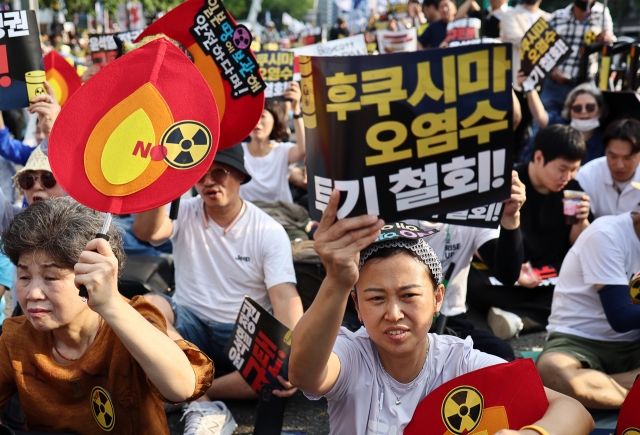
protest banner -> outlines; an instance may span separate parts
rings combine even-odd
[[[288,366],[292,331],[276,319],[256,302],[246,295],[229,340],[223,352],[229,359],[247,382],[256,392],[260,392],[264,385],[282,387],[277,378],[278,374],[288,380]]]
[[[543,18],[540,18],[525,34],[521,42],[521,49],[520,53],[521,63],[521,69],[527,78],[523,84],[523,90],[526,92],[533,90],[557,65],[563,62],[571,55],[571,49],[569,46]]]
[[[0,12],[0,110],[7,110],[27,107],[31,99],[38,95],[46,93],[43,83],[45,79],[45,73],[42,67],[42,54],[39,37],[39,32],[35,12],[31,10],[26,10],[7,12]]]
[[[454,42],[467,41],[479,38],[481,26],[481,20],[477,18],[470,17],[466,18],[462,18],[448,23],[447,26],[446,40],[450,43]]]
[[[138,39],[155,34],[163,34],[180,42],[192,56],[195,65],[207,82],[215,97],[218,107],[221,124],[220,149],[228,148],[246,139],[261,117],[264,106],[266,85],[260,75],[258,65],[249,47],[252,39],[251,34],[245,26],[238,25],[225,8],[221,0],[187,0],[147,27]]]
[[[377,34],[378,50],[380,54],[400,52],[412,52],[417,50],[417,28],[412,28],[404,31],[395,31],[380,30],[376,32]]]
[[[121,41],[129,43],[133,42],[138,37],[142,31],[140,30],[132,30],[118,33],[95,35],[91,35],[89,38],[89,45],[92,63],[100,66],[104,66],[116,59],[118,53],[118,49],[114,37],[118,37]]]
[[[282,96],[287,88],[290,81],[300,81],[300,76],[298,60],[292,52],[276,51],[255,52],[256,59],[260,67],[260,72],[266,84],[265,98],[273,100],[283,100]]]
[[[533,424],[543,417],[549,405],[543,385],[534,363],[531,359],[522,359],[479,369],[455,378],[443,384],[428,394],[418,405],[410,422],[404,430],[404,435],[431,435],[494,434],[503,429],[518,430],[525,426]]]
[[[479,207],[509,198],[511,189],[512,139],[511,52],[507,44],[491,44],[392,54],[385,56],[360,56],[347,58],[301,57],[302,110],[306,129],[309,205],[312,219],[319,220],[334,187],[342,192],[338,218],[368,213],[377,214],[387,221],[430,218],[434,215]]]
[[[126,214],[146,211],[169,203],[191,188],[209,169],[217,151],[220,126],[216,101],[207,83],[187,56],[164,37],[137,48],[104,67],[80,88],[62,109],[54,125],[49,141],[49,159],[55,178],[67,194],[86,206],[105,213]],[[197,96],[197,104],[193,104],[193,96]],[[148,64],[149,69],[139,67]]]
[[[367,49],[365,39],[363,34],[359,34],[359,35],[348,37],[326,42],[327,43],[316,44],[292,49],[296,56],[304,55],[307,56],[348,56],[367,55]]]
[[[52,51],[44,57],[44,63],[46,75],[46,79],[53,89],[58,103],[63,106],[69,98],[82,84],[81,79],[73,65],[69,63],[66,59],[55,51]]]

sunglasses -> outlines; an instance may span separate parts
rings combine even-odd
[[[209,175],[213,181],[217,184],[223,184],[227,179],[230,171],[222,168],[218,168],[212,170],[204,175],[200,180],[200,183],[204,183]]]
[[[597,105],[594,103],[589,103],[584,106],[585,109],[587,113],[591,113],[597,110]],[[579,104],[572,106],[571,109],[573,113],[578,114],[582,113],[583,109],[583,105]]]
[[[45,171],[40,176],[35,176],[31,173],[24,173],[20,175],[18,179],[18,183],[21,189],[26,191],[32,189],[38,179],[39,179],[42,186],[47,189],[50,189],[56,186],[57,182],[54,176],[51,172]]]

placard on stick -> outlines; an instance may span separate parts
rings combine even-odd
[[[243,302],[229,341],[225,347],[224,352],[246,381],[255,391],[260,392],[264,384],[282,387],[276,376],[281,375],[284,379],[288,379],[288,361],[290,353],[291,335],[292,331],[281,323],[250,297],[246,296]]]
[[[290,81],[300,81],[300,74],[298,60],[292,52],[280,51],[263,51],[255,53],[257,61],[260,67],[260,72],[266,84],[265,99],[284,101],[283,95]]]
[[[79,89],[82,84],[81,79],[76,70],[65,58],[55,51],[52,51],[44,57],[44,63],[46,75],[46,79],[53,89],[58,103],[63,106],[72,94]]]

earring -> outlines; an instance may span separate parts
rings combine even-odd
[[[87,302],[87,298],[85,297],[80,298],[82,299],[82,302]]]
[[[363,324],[363,320],[360,318],[359,317],[359,321],[362,325]]]

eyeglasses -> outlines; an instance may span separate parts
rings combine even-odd
[[[591,113],[595,111],[597,109],[597,105],[594,103],[590,103],[585,105],[584,106],[584,107],[587,113]],[[581,104],[576,104],[578,105],[574,105],[571,107],[571,111],[576,114],[578,114],[582,113],[583,109],[583,105]]]
[[[209,175],[213,181],[217,184],[223,184],[227,179],[231,171],[221,168],[216,168],[207,173],[200,179],[200,183],[204,183]]]
[[[47,189],[50,189],[56,186],[57,182],[53,174],[48,171],[43,171],[40,176],[35,176],[31,173],[25,173],[21,174],[18,178],[18,184],[22,190],[29,190],[33,188],[35,184],[35,182],[39,179],[42,186]]]

